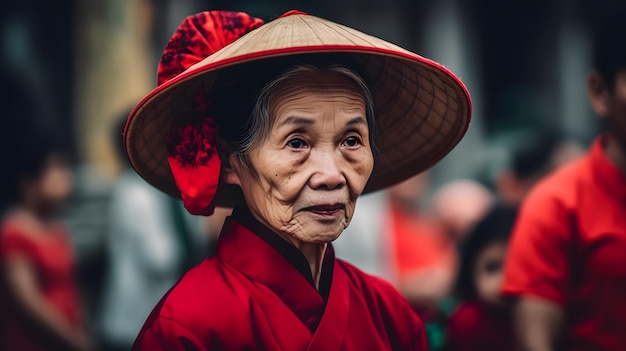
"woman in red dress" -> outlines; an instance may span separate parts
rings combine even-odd
[[[64,141],[53,126],[40,124],[46,120],[34,109],[38,107],[36,97],[26,84],[27,80],[13,72],[3,70],[0,105],[4,120],[0,147],[3,152],[2,184],[0,194],[0,350],[34,351],[39,350],[88,350],[89,344],[83,325],[78,288],[74,275],[74,259],[71,242],[66,228],[61,222],[58,211],[69,195],[72,188],[72,174],[67,162]]]
[[[133,347],[139,350],[427,350],[423,324],[407,302],[388,282],[366,274],[344,261],[335,258],[332,243],[351,221],[358,195],[393,185],[429,168],[455,146],[467,130],[470,114],[470,99],[465,87],[452,73],[436,63],[377,38],[302,12],[292,11],[266,24],[243,13],[215,11],[201,13],[186,19],[169,42],[159,65],[159,87],[144,99],[129,116],[124,138],[128,158],[137,172],[156,187],[182,199],[188,211],[200,215],[211,215],[215,207],[235,207],[220,233],[216,254],[189,271],[164,297],[149,316]]]
[[[51,130],[30,126],[27,131],[11,130],[20,138],[12,145],[13,153],[4,175],[10,175],[11,182],[3,184],[5,192],[2,200],[9,200],[5,203],[0,229],[0,349],[5,350],[35,351],[44,350],[89,350],[90,344],[82,322],[78,286],[75,277],[75,267],[73,250],[67,230],[60,219],[58,211],[69,195],[72,187],[72,173],[62,151],[62,144],[52,135]]]

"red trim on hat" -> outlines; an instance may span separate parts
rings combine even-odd
[[[277,18],[281,18],[293,15],[307,15],[309,14],[302,11],[296,10],[289,10],[282,15]]]

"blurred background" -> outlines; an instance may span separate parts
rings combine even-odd
[[[419,200],[435,211],[434,194],[445,185],[460,179],[472,180],[496,197],[498,173],[511,166],[513,150],[531,142],[540,131],[549,132],[549,139],[563,141],[572,155],[586,148],[601,129],[600,120],[593,115],[586,94],[586,81],[590,65],[590,29],[611,7],[614,2],[599,0],[533,0],[513,2],[490,0],[385,0],[249,1],[145,0],[36,1],[32,0],[9,1],[0,4],[0,58],[2,66],[19,75],[32,91],[32,102],[39,112],[25,125],[52,124],[56,126],[70,155],[71,166],[75,176],[75,186],[63,215],[69,226],[77,257],[80,286],[92,331],[98,333],[97,321],[108,266],[106,250],[109,205],[113,187],[125,163],[117,151],[122,135],[111,133],[119,118],[156,86],[156,67],[163,48],[176,28],[185,17],[203,10],[224,9],[243,11],[268,21],[291,9],[297,9],[335,21],[385,39],[439,62],[458,75],[468,88],[473,100],[473,116],[469,132],[460,145],[428,174],[428,183]],[[18,113],[2,113],[3,129],[22,117]],[[202,223],[205,232],[216,231],[212,223]]]

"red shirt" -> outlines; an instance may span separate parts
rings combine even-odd
[[[457,307],[447,321],[446,330],[446,351],[509,351],[514,350],[514,338],[511,313],[505,310],[491,309],[475,301],[463,303]]]
[[[440,268],[450,272],[455,272],[457,264],[457,252],[454,243],[440,225],[434,221],[414,213],[409,213],[402,209],[397,204],[390,203],[390,222],[389,231],[392,238],[395,255],[395,264],[398,280],[403,280],[421,271],[436,268]]]
[[[603,149],[604,138],[597,138],[586,156],[556,171],[540,182],[531,192],[523,204],[514,230],[505,267],[505,279],[502,292],[506,296],[534,295],[554,302],[562,306],[566,314],[564,350],[580,351],[626,350],[626,182],[622,173],[606,156]]]
[[[269,236],[250,231],[250,218],[244,226],[237,210],[226,220],[218,244],[216,256],[206,260],[188,272],[161,301],[150,315],[133,346],[134,350],[343,350],[427,350],[423,325],[408,303],[389,283],[364,273],[347,263],[334,258],[332,246],[328,245],[319,291],[314,287],[299,261],[294,259],[295,252],[267,240]]]
[[[14,255],[25,257],[30,261],[36,273],[40,291],[51,306],[71,324],[78,328],[81,324],[78,286],[75,278],[73,249],[66,228],[60,226],[47,232],[35,232],[36,228],[18,218],[10,217],[4,222],[0,231],[0,262],[4,262],[10,257]],[[13,308],[14,304],[6,295],[0,294],[0,350],[44,350],[48,349],[29,325],[22,320],[20,312]]]

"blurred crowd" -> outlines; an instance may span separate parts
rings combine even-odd
[[[393,187],[383,193],[367,195],[359,199],[359,207],[351,224],[334,243],[338,255],[370,272],[381,276],[394,283],[409,300],[425,322],[431,350],[497,350],[514,350],[512,324],[509,308],[499,297],[507,245],[520,203],[536,182],[550,172],[582,156],[584,152],[583,145],[547,130],[537,130],[509,150],[507,160],[501,163],[492,182],[487,183],[471,178],[454,179],[436,187],[430,187],[432,172],[426,172]]]
[[[532,211],[540,212],[565,226],[573,215],[560,207],[587,209],[603,223],[625,223],[624,197],[620,209],[605,209],[613,203],[602,196],[591,200],[575,198],[581,184],[572,185],[575,172],[592,156],[596,146],[608,134],[616,140],[610,159],[622,175],[611,179],[609,193],[625,194],[626,145],[626,63],[623,44],[626,39],[626,26],[608,28],[611,32],[595,39],[593,71],[586,85],[594,112],[606,120],[592,142],[548,125],[526,128],[508,136],[496,155],[487,150],[472,174],[441,176],[441,171],[435,168],[385,191],[361,196],[352,223],[333,244],[338,257],[395,284],[425,321],[430,350],[514,350],[517,340],[524,340],[528,350],[550,350],[532,346],[555,343],[558,338],[575,338],[601,329],[562,331],[583,319],[567,313],[571,295],[580,304],[586,294],[615,299],[625,298],[606,289],[598,296],[586,284],[584,293],[567,289],[575,284],[553,272],[565,265],[556,252],[567,248],[547,246],[549,234],[560,230],[547,219],[539,224]],[[70,132],[40,117],[46,112],[28,81],[3,65],[1,94],[3,167],[0,188],[2,219],[0,230],[0,347],[5,341],[9,350],[43,350],[42,344],[53,350],[128,350],[151,309],[186,270],[212,253],[224,219],[231,210],[219,208],[211,218],[188,215],[180,202],[152,188],[129,167],[122,148],[121,136],[131,105],[111,117],[108,134],[119,168],[112,179],[82,166],[68,147]],[[531,326],[521,332],[516,327],[529,325],[535,318],[555,321],[561,336],[554,336],[551,325],[535,332]],[[555,191],[552,197],[569,196],[553,210],[542,197],[548,186]],[[626,235],[622,226],[620,239],[605,239],[623,249]],[[519,275],[545,272],[546,278],[540,276],[520,282]],[[574,272],[587,263],[581,257],[566,272]],[[595,230],[572,225],[580,235]],[[523,236],[538,225],[536,237]],[[616,317],[617,329],[626,330],[626,325]],[[615,258],[615,265],[626,267],[626,261]],[[537,296],[542,302],[527,301],[526,296]],[[626,286],[623,271],[615,276]],[[564,285],[559,295],[550,289]],[[608,249],[608,254],[616,258],[620,254]]]

